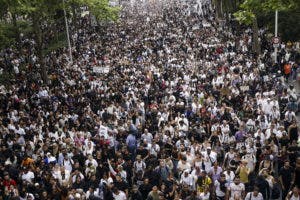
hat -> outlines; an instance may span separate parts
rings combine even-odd
[[[210,145],[208,148],[207,146],[207,150],[211,150],[211,149]]]

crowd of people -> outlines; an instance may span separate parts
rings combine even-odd
[[[73,200],[95,199],[106,200],[165,200],[239,200],[300,199],[300,183],[299,126],[296,115],[299,110],[298,95],[293,85],[299,65],[295,48],[281,43],[278,55],[278,64],[274,64],[272,47],[265,37],[266,31],[260,30],[260,37],[263,53],[259,56],[252,51],[252,29],[238,25],[230,16],[225,22],[215,18],[213,7],[208,0],[192,1],[173,1],[158,4],[154,1],[125,4],[117,23],[108,23],[99,30],[92,26],[88,16],[81,18],[78,30],[71,26],[73,64],[69,59],[67,49],[58,49],[45,58],[50,80],[47,85],[38,77],[22,72],[23,68],[34,69],[39,64],[34,39],[22,38],[22,47],[17,50],[13,48],[2,50],[0,64],[1,68],[12,71],[17,79],[7,87],[1,86],[0,103],[0,199]]]

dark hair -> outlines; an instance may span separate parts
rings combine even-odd
[[[254,186],[253,191],[258,191],[259,193],[259,187],[258,186]]]

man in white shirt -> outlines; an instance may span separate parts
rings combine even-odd
[[[183,174],[181,175],[180,184],[185,185],[189,185],[187,186],[192,187],[194,182],[193,176],[190,174],[189,175],[189,170],[187,170],[189,169],[185,170]]]
[[[87,199],[100,198],[99,193],[99,188],[95,188],[92,186],[90,187],[89,188],[89,189],[86,193],[86,197]]]
[[[202,152],[203,158],[204,156],[204,160],[205,170],[208,171],[209,171],[213,163],[217,161],[217,153],[211,150],[211,147],[207,147],[207,151],[206,152]]]
[[[230,132],[230,128],[226,120],[223,120],[223,124],[219,127],[221,127],[221,132],[224,133],[229,133]]]
[[[113,192],[113,196],[115,200],[126,200],[127,199],[126,194],[122,191],[115,187]]]
[[[143,135],[142,133],[141,138],[143,141],[146,140],[148,144],[152,143],[153,137],[153,136],[149,131],[148,133],[148,129],[145,129]]]
[[[233,183],[230,184],[227,190],[227,195],[229,198],[229,200],[242,199],[244,199],[245,193],[244,195],[245,191],[245,186],[244,184],[240,182],[240,177],[238,176],[236,176]]]
[[[272,123],[270,127],[271,128],[268,128],[265,132],[266,139],[269,139],[274,132],[275,136],[277,131],[275,128],[275,124]]]
[[[109,135],[108,134],[108,127],[104,124],[100,124],[100,126],[98,130],[98,132],[100,136],[104,136],[105,139],[107,139]]]
[[[20,126],[16,124],[15,129],[15,133],[16,133],[22,136],[25,135],[25,130],[23,128],[19,127]]]
[[[22,181],[27,181],[25,182],[33,183],[34,177],[35,177],[33,172],[26,168],[25,168],[23,173],[22,176]]]
[[[256,163],[256,159],[255,154],[251,153],[253,152],[247,151],[247,155],[246,153],[242,158],[242,160],[247,160],[247,167],[251,170],[249,171],[253,171],[255,168]]]
[[[259,192],[259,188],[258,187],[254,187],[254,188],[253,192],[248,192],[245,198],[245,200],[263,200],[263,195]]]
[[[67,170],[71,172],[72,170],[72,166],[74,163],[74,161],[66,154],[65,156],[64,154],[64,159],[62,161],[61,167],[62,166]]]
[[[262,107],[262,108],[264,112],[264,113],[268,115],[269,114],[271,114],[271,112],[273,105],[271,102],[271,99],[269,98],[268,97],[267,101],[263,102]]]
[[[177,127],[179,132],[179,134],[182,134],[179,136],[183,135],[181,136],[186,136],[186,131],[187,133],[188,129],[187,123],[186,125],[182,119],[181,121],[180,119],[179,124]]]
[[[89,163],[91,163],[93,167],[97,168],[98,164],[96,160],[94,159],[92,155],[89,155],[87,161],[86,159],[85,164],[87,167]]]
[[[177,168],[178,172],[180,173],[186,170],[191,170],[191,166],[189,162],[188,164],[186,157],[184,157],[180,160],[179,160]]]
[[[221,175],[220,179],[215,181],[214,183],[217,199],[224,199],[226,194],[226,190],[228,186],[228,183],[227,183],[225,174],[221,174]]]
[[[59,172],[57,177],[61,185],[67,185],[69,183],[71,175],[71,172],[68,170],[64,168],[66,167],[61,167],[61,168]]]

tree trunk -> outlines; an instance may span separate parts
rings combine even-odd
[[[221,8],[222,0],[214,0],[213,3],[214,1],[216,12],[216,16],[218,19],[222,18],[222,12]]]
[[[257,20],[256,16],[253,20],[252,26],[253,36],[253,50],[257,55],[257,56],[261,54],[261,51],[259,41],[258,30],[259,32],[258,27]]]
[[[222,2],[223,8],[223,12],[225,15],[224,16],[227,22],[229,19],[228,15],[229,15],[228,0],[223,0]]]
[[[33,27],[36,39],[37,56],[38,56],[40,67],[40,74],[42,78],[44,84],[48,85],[48,81],[47,70],[45,64],[43,52],[43,46],[42,35],[42,31],[39,23],[38,18],[37,16],[33,16]]]

